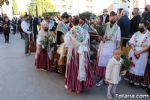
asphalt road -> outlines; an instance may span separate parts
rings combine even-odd
[[[103,85],[99,87],[94,86],[92,89],[84,91],[83,93],[79,94],[74,93],[69,91],[64,88],[64,77],[54,72],[48,72],[37,70],[34,65],[34,54],[27,56],[24,55],[24,41],[20,39],[19,35],[11,35],[10,38],[10,44],[5,44],[4,42],[3,35],[0,35],[0,100],[107,100],[106,97],[106,91],[107,85]],[[122,80],[118,87],[117,92],[120,94],[146,94],[145,90],[141,88],[133,87],[129,86],[127,82]],[[138,99],[141,100],[145,100],[143,99]],[[117,100],[116,98],[113,100]]]

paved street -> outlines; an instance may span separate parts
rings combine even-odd
[[[5,44],[4,42],[3,35],[0,35],[0,100],[106,100],[106,85],[102,85],[101,87],[95,87],[95,86],[91,89],[86,91],[81,94],[77,94],[69,91],[64,88],[64,77],[54,72],[47,72],[36,70],[35,66],[34,65],[34,53],[30,56],[25,56],[24,53],[24,41],[20,39],[19,35],[11,35],[10,42],[10,44]],[[119,84],[118,91],[121,94],[146,94],[144,89],[129,86],[127,82],[123,81]]]

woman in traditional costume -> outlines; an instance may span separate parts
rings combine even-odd
[[[69,31],[69,27],[67,23],[69,22],[69,18],[70,16],[66,13],[65,13],[61,16],[62,20],[63,21],[58,22],[57,29],[56,27],[57,37],[57,44],[59,45],[64,42],[64,39],[63,38],[65,34]]]
[[[67,51],[67,60],[66,69],[65,84],[65,88],[66,88],[72,91],[79,93],[84,89],[88,89],[92,87],[93,85],[93,72],[90,65],[89,50],[89,33],[83,29],[78,25],[79,23],[79,19],[75,18],[74,18],[72,22],[73,23],[73,27],[71,29],[65,36],[64,40],[64,45],[63,52],[60,58],[59,63],[61,63]]]
[[[85,17],[81,17],[80,20],[80,26],[85,30],[86,30],[88,33],[90,28],[87,22],[87,19]]]
[[[64,62],[62,65],[58,65],[58,61],[60,56],[60,52],[58,51],[61,51],[62,43],[64,42],[64,38],[65,34],[69,31],[69,24],[68,26],[69,18],[70,17],[66,12],[64,13],[63,13],[61,17],[62,19],[63,20],[59,21],[56,29],[57,37],[56,41],[57,45],[57,47],[55,51],[57,52],[54,52],[54,64],[53,62],[54,67],[53,65],[55,71],[61,74],[65,74],[65,68],[66,70],[65,65],[65,59]]]
[[[48,54],[49,50],[48,52],[48,48],[46,51],[43,47],[45,46],[42,44],[42,41],[45,41],[45,39],[48,39],[50,35],[48,31],[48,25],[46,21],[43,21],[41,24],[41,28],[38,35],[36,43],[37,43],[36,55],[35,56],[36,61],[35,64],[38,70],[39,69],[50,71],[51,69],[51,63],[50,58]]]
[[[131,49],[129,53],[129,59],[132,60],[133,63],[130,69],[126,74],[125,79],[128,80],[129,80],[130,84],[137,85],[142,85],[144,73],[145,73],[145,69],[147,64],[149,52],[148,50],[150,45],[150,33],[147,29],[148,24],[146,20],[145,22],[144,20],[140,22],[139,27],[139,31],[135,33],[129,41],[129,45],[131,46]]]
[[[107,23],[106,28],[105,35],[103,37],[102,41],[100,43],[98,51],[98,57],[97,62],[95,68],[95,73],[100,79],[100,81],[95,85],[98,86],[102,85],[105,78],[105,73],[107,64],[110,59],[113,55],[113,53],[116,48],[120,48],[121,35],[120,28],[117,24],[116,21],[116,15],[117,15],[116,13],[112,11],[110,14],[109,23]]]

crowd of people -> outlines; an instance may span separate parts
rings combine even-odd
[[[33,29],[34,33],[38,34],[36,40],[36,48],[35,65],[38,67],[36,68],[49,71],[53,70],[57,72],[65,75],[65,88],[72,91],[79,93],[86,89],[92,88],[94,84],[94,74],[100,79],[96,86],[100,86],[104,83],[108,84],[107,94],[107,98],[111,100],[115,96],[116,92],[117,85],[121,79],[120,70],[123,62],[121,50],[122,47],[126,47],[130,48],[127,57],[133,64],[123,77],[126,80],[128,80],[130,85],[137,86],[141,86],[144,88],[150,88],[150,75],[149,60],[150,34],[149,30],[150,26],[150,5],[147,5],[143,14],[141,16],[139,8],[134,8],[132,13],[134,17],[130,20],[128,16],[128,11],[121,8],[117,12],[111,11],[109,15],[107,9],[104,9],[103,14],[97,19],[92,17],[88,19],[88,18],[81,16],[79,17],[75,16],[71,16],[66,13],[62,14],[61,18],[58,20],[51,19],[51,16],[45,16],[41,22],[39,31],[37,30],[37,26],[40,23],[36,23],[36,19],[34,24],[31,24],[36,27]],[[22,29],[25,34],[24,36],[26,43],[26,49],[25,54],[29,53],[29,34],[31,34],[29,17],[27,14],[21,24]],[[98,47],[96,51],[97,56],[95,60],[91,60],[91,41],[95,41],[99,42]],[[47,39],[50,43],[48,41],[48,46],[45,44]]]
[[[92,88],[94,85],[94,75],[99,78],[99,82],[96,83],[96,86],[100,86],[104,83],[108,84],[107,95],[107,99],[111,100],[116,93],[117,85],[121,79],[120,71],[123,60],[121,57],[122,53],[122,47],[126,47],[130,48],[130,49],[127,55],[128,59],[134,63],[130,67],[130,68],[123,77],[128,81],[130,85],[135,86],[146,88],[148,94],[150,90],[150,61],[149,57],[150,41],[150,5],[145,5],[145,11],[141,14],[139,8],[134,8],[132,13],[133,17],[130,19],[128,15],[128,11],[122,8],[118,9],[118,12],[111,11],[109,15],[107,8],[103,10],[103,14],[99,18],[93,17],[87,18],[83,16],[70,16],[67,12],[63,13],[61,17],[57,18],[47,15],[42,18],[40,17],[33,17],[26,15],[22,18],[16,19],[15,17],[11,22],[13,29],[14,34],[18,31],[23,39],[25,40],[25,54],[30,56],[30,41],[35,41],[36,43],[35,64],[37,69],[52,71],[52,70],[65,75],[65,88],[72,91],[79,93],[86,89]],[[0,28],[0,32],[2,28],[5,38],[5,42],[9,42],[9,30],[10,23],[8,17],[4,17],[4,24]],[[95,47],[94,52],[96,56],[94,60],[91,60],[91,49],[92,45],[96,46]],[[91,41],[95,41],[99,43],[97,44],[91,44]]]

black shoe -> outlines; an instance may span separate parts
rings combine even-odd
[[[140,85],[142,89],[146,89],[147,87],[148,86],[142,83]]]
[[[146,89],[148,87],[144,86],[141,85],[141,87],[142,89]]]
[[[30,56],[32,54],[28,53],[25,53],[26,56]]]
[[[133,81],[129,81],[129,85],[132,86],[134,86],[134,82]]]

